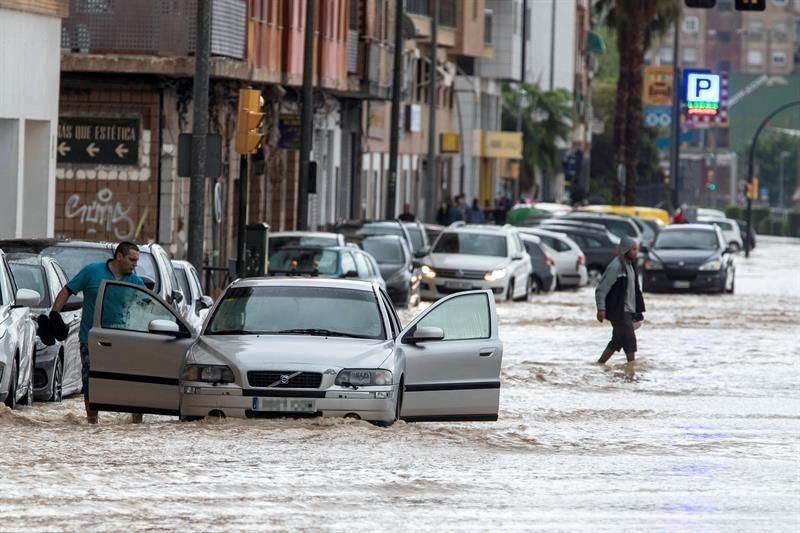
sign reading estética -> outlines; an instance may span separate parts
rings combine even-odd
[[[59,117],[57,147],[57,163],[100,165],[117,165],[134,166],[138,165],[139,145],[141,122],[138,118],[63,117]]]

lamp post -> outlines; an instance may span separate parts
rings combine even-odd
[[[778,205],[779,209],[784,207],[784,160],[792,154],[788,151],[784,151],[780,153],[779,193],[779,200]]]

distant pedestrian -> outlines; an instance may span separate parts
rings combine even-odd
[[[411,210],[410,204],[406,203],[403,208],[403,212],[399,215],[398,220],[405,222],[413,222],[417,219],[414,214]]]
[[[495,223],[494,216],[494,208],[490,200],[486,199],[484,203],[484,209],[483,211],[485,222],[491,224]]]
[[[447,201],[442,201],[436,215],[436,223],[442,226],[445,226],[449,224],[449,205]]]
[[[466,213],[464,197],[460,195],[454,197],[448,213],[449,224],[461,221],[465,221],[465,217]]]
[[[96,300],[100,286],[104,280],[115,280],[144,286],[144,282],[135,272],[139,257],[139,249],[137,245],[131,242],[123,241],[116,246],[112,258],[104,262],[91,263],[83,268],[58,294],[52,306],[52,311],[61,312],[69,296],[82,292],[84,297],[79,335],[82,370],[83,393],[88,423],[94,424],[98,423],[98,411],[90,409],[89,398],[89,332],[93,325]],[[133,422],[142,422],[142,414],[133,414]],[[122,301],[117,303],[122,306]]]
[[[642,321],[645,306],[638,278],[636,263],[639,249],[637,241],[625,235],[620,242],[618,256],[608,264],[596,289],[597,320],[602,323],[606,318],[612,323],[612,338],[598,361],[599,364],[605,364],[615,352],[623,349],[629,362],[634,361],[637,347],[634,323]]]
[[[472,204],[466,211],[466,222],[472,224],[483,224],[485,220],[483,213],[479,205],[478,199],[474,199]]]

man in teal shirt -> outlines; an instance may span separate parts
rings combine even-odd
[[[89,351],[88,336],[94,320],[95,305],[99,288],[104,280],[115,280],[144,286],[144,282],[135,272],[139,257],[139,249],[136,244],[124,241],[118,244],[114,251],[113,258],[105,262],[92,263],[86,266],[59,292],[52,307],[53,311],[60,312],[70,295],[82,292],[84,296],[79,336],[82,371],[83,392],[88,423],[96,424],[98,419],[97,411],[89,409]],[[120,314],[127,303],[106,301],[107,307],[112,310],[118,310]],[[134,422],[141,422],[141,414],[134,415]]]

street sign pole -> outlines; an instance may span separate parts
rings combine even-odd
[[[680,204],[680,175],[679,168],[680,146],[680,104],[681,82],[681,71],[678,60],[679,56],[680,43],[679,42],[681,17],[679,15],[675,21],[673,48],[673,87],[671,136],[670,159],[670,168],[673,187],[672,202],[672,208],[677,209]]]

